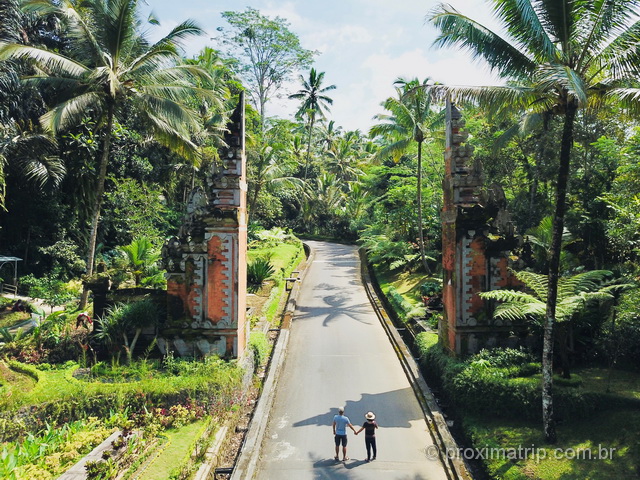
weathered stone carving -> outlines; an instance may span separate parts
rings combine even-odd
[[[440,341],[455,354],[473,353],[485,347],[506,343],[514,326],[490,320],[485,303],[478,294],[485,291],[516,285],[516,280],[509,270],[511,260],[510,251],[518,245],[519,240],[514,231],[513,223],[506,208],[506,199],[501,187],[497,185],[485,188],[481,162],[473,158],[473,146],[466,144],[469,135],[461,129],[466,125],[459,109],[447,101],[447,116],[445,162],[445,174],[443,182],[444,203],[441,217],[443,232],[443,290],[444,318],[439,327]]]
[[[226,146],[220,150],[221,164],[213,167],[206,181],[206,189],[198,188],[191,192],[183,222],[178,234],[166,241],[162,251],[163,261],[167,272],[168,319],[160,331],[160,351],[174,350],[181,356],[204,356],[214,354],[225,356],[240,356],[245,349],[247,336],[245,316],[246,292],[246,250],[247,238],[246,215],[246,163],[244,145],[244,95],[241,95],[239,103],[230,120],[225,138]]]

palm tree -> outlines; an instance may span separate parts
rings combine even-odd
[[[370,130],[370,136],[384,136],[392,141],[375,153],[374,158],[380,159],[390,156],[397,162],[408,150],[414,140],[418,144],[417,165],[417,198],[419,245],[421,261],[424,269],[427,274],[431,273],[427,260],[424,243],[422,205],[422,148],[426,132],[434,131],[443,120],[442,115],[437,114],[432,108],[431,97],[425,87],[430,85],[428,78],[421,82],[417,79],[407,80],[401,78],[395,81],[398,98],[390,97],[382,105],[392,114],[379,114],[373,117],[384,122],[373,126]]]
[[[249,219],[252,219],[257,208],[259,196],[265,187],[273,187],[282,186],[294,191],[302,192],[304,183],[301,179],[287,175],[287,151],[281,146],[277,144],[273,146],[263,143],[256,155],[256,160],[251,163],[251,170],[250,187],[251,193],[248,205],[248,211]]]
[[[147,237],[141,237],[134,240],[129,244],[118,248],[126,255],[128,263],[128,267],[134,275],[135,281],[135,287],[140,286],[143,275],[152,267],[157,264],[160,258],[160,254]]]
[[[321,139],[319,143],[323,145],[325,149],[330,149],[332,145],[336,140],[340,138],[342,127],[336,126],[335,121],[332,120],[327,123],[322,125]]]
[[[549,442],[556,442],[556,433],[553,418],[553,334],[558,296],[558,277],[574,126],[577,113],[582,109],[597,107],[605,102],[617,101],[636,114],[640,109],[640,90],[637,83],[640,61],[640,51],[636,48],[640,24],[637,20],[637,0],[607,0],[588,2],[569,0],[492,0],[494,13],[509,36],[503,37],[447,5],[442,4],[433,11],[430,20],[441,31],[434,44],[441,47],[454,45],[470,50],[475,57],[484,59],[495,72],[512,82],[505,86],[440,88],[446,94],[454,93],[459,101],[474,100],[495,110],[507,109],[564,116],[564,122],[560,147],[552,241],[549,254],[548,293],[546,297],[546,316],[543,340],[543,369],[542,402],[544,435]]]
[[[324,118],[324,110],[329,111],[328,105],[332,105],[333,100],[324,94],[329,91],[335,89],[336,85],[331,85],[326,87],[322,87],[322,83],[324,78],[325,72],[317,73],[315,69],[311,67],[308,80],[301,75],[299,77],[302,84],[303,88],[296,93],[289,96],[290,99],[295,99],[302,100],[302,104],[296,114],[296,118],[301,118],[306,114],[308,119],[308,140],[304,179],[307,180],[310,157],[312,132],[315,120],[317,116]]]
[[[344,189],[348,188],[347,182],[356,180],[364,173],[358,167],[358,151],[354,148],[354,144],[348,137],[340,137],[325,151],[326,159],[326,168],[328,172],[335,175],[339,181],[344,182]]]
[[[140,31],[136,0],[88,0],[80,2],[65,0],[53,4],[45,0],[31,1],[31,7],[45,13],[55,9],[66,21],[68,26],[68,38],[73,42],[68,57],[42,48],[35,48],[15,43],[3,46],[0,50],[0,59],[15,58],[29,59],[39,66],[42,73],[28,78],[28,81],[41,88],[53,88],[56,93],[55,104],[51,110],[41,117],[41,123],[47,130],[57,133],[79,124],[89,114],[96,118],[100,141],[97,175],[88,249],[87,274],[92,275],[98,232],[98,226],[103,199],[111,144],[116,123],[126,107],[146,123],[157,141],[185,158],[196,158],[198,149],[189,136],[199,128],[197,114],[185,104],[200,90],[193,86],[196,80],[206,78],[204,71],[196,66],[180,64],[178,47],[185,38],[203,33],[191,20],[179,24],[166,37],[151,45]],[[86,290],[81,303],[86,303]]]

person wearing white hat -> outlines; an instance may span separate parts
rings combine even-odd
[[[366,461],[369,462],[376,459],[377,453],[376,439],[375,434],[375,430],[379,427],[375,420],[376,416],[373,412],[369,411],[365,415],[366,420],[362,426],[359,430],[354,432],[356,435],[365,429],[365,444],[367,452],[367,457]],[[373,457],[371,457],[371,453],[373,453]]]

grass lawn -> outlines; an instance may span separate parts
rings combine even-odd
[[[2,386],[0,390],[3,394],[0,398],[0,410],[15,408],[25,405],[35,405],[50,401],[62,401],[113,393],[123,397],[137,394],[141,392],[164,394],[183,391],[195,391],[200,385],[209,383],[214,380],[209,376],[197,375],[165,375],[159,372],[146,378],[130,382],[114,383],[107,383],[77,380],[71,375],[79,367],[75,364],[71,364],[66,368],[58,370],[37,371],[38,381],[32,381],[30,376],[2,367],[0,371]],[[221,380],[224,384],[227,375],[236,376],[231,370],[221,370]],[[11,381],[4,375],[11,375]]]
[[[610,392],[623,397],[640,399],[640,375],[635,372],[620,370],[613,370],[611,375],[610,386]],[[599,392],[606,392],[608,383],[609,373],[607,369],[603,368],[579,368],[574,371],[583,379],[583,387],[587,390]]]
[[[389,287],[393,287],[408,300],[412,303],[418,305],[422,304],[422,299],[419,290],[420,285],[431,278],[423,274],[404,272],[399,274],[384,272],[386,273],[378,272],[377,270],[376,274],[380,287],[386,293]]]
[[[470,417],[465,418],[466,430],[471,434],[475,448],[480,449],[490,475],[497,480],[619,480],[640,478],[640,416],[636,410],[621,410],[617,411],[605,411],[591,418],[565,423],[558,426],[558,443],[554,445],[545,445],[540,425],[526,422]],[[496,450],[501,448],[513,450]]]
[[[304,259],[304,253],[301,243],[294,244],[290,243],[283,243],[275,247],[259,248],[253,248],[248,251],[248,259],[250,261],[258,257],[267,255],[276,272],[284,268],[285,274],[289,274],[291,269],[297,265],[300,261]]]
[[[266,317],[268,322],[273,324],[277,322],[277,317],[287,297],[282,295],[285,285],[281,279],[291,276],[292,272],[305,258],[304,250],[301,243],[294,244],[288,243],[284,243],[275,247],[271,247],[262,249],[258,248],[249,250],[248,255],[249,261],[264,255],[268,255],[269,261],[273,266],[276,273],[273,276],[281,280],[274,281],[268,299],[259,304],[257,315]],[[278,272],[282,273],[281,277],[278,276]]]
[[[0,328],[5,327],[9,328],[21,321],[29,319],[31,315],[26,312],[15,312],[7,311],[0,314]]]
[[[155,480],[169,478],[170,473],[176,473],[182,467],[181,462],[186,459],[194,443],[199,437],[208,420],[203,419],[199,421],[186,425],[178,429],[174,429],[164,432],[168,439],[157,447],[161,449],[157,456],[146,467],[143,472],[135,477],[140,480]]]
[[[32,378],[26,375],[11,370],[5,362],[0,361],[0,397],[4,398],[12,396],[14,391],[21,392],[27,392],[32,390],[36,384],[36,381]]]

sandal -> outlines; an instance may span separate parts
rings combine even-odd
[[[335,461],[339,461],[339,457],[337,456],[335,456],[334,459]]]
[[[347,457],[343,458],[343,461],[347,461],[350,460],[350,457]]]

